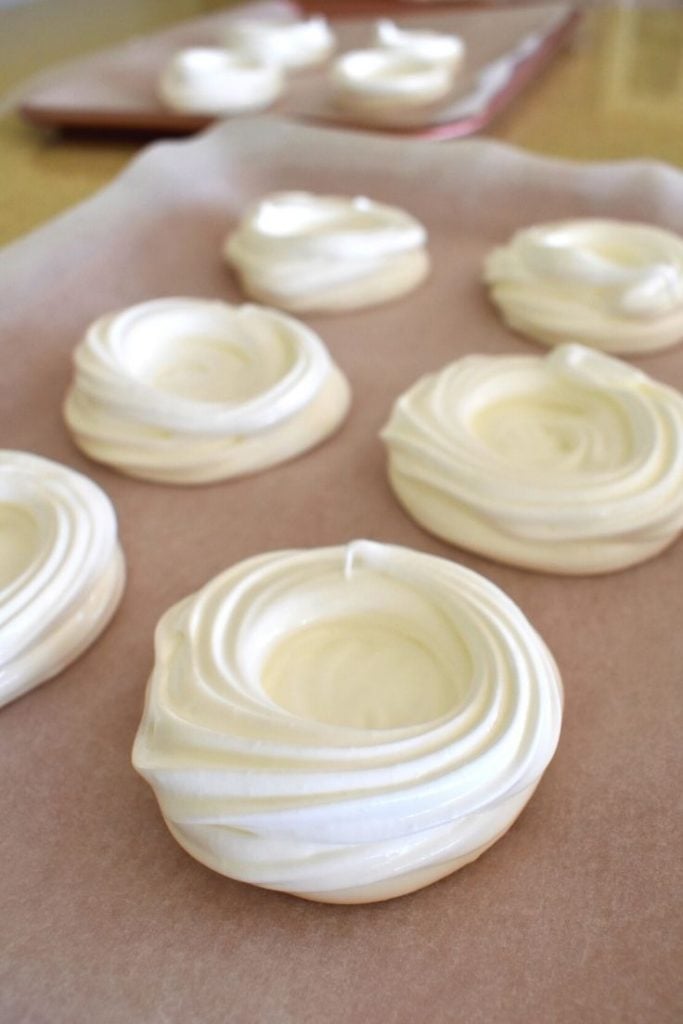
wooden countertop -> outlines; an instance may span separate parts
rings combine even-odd
[[[574,40],[503,116],[497,119],[486,134],[534,152],[586,161],[651,157],[683,167],[683,10],[670,7],[635,6],[588,8]],[[0,119],[0,244],[7,243],[96,191],[117,174],[147,140],[138,138],[66,135],[41,131],[23,123],[10,108]],[[25,3],[0,11],[0,89],[4,94],[41,68],[184,19],[226,6],[225,0],[120,0],[115,4],[99,3],[96,15],[86,0],[52,0],[48,3]],[[396,3],[397,11],[410,9]]]

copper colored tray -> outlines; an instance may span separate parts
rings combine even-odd
[[[368,124],[335,108],[325,69],[290,75],[286,94],[279,100],[274,112],[299,119],[437,138],[452,138],[477,132],[514,99],[555,55],[574,29],[578,16],[567,4],[556,4],[495,10],[443,10],[431,13],[397,12],[396,21],[404,26],[429,27],[461,35],[468,46],[465,67],[452,94],[441,103],[418,113],[400,113],[382,126]],[[185,46],[215,44],[220,37],[220,27],[241,12],[232,8],[226,12],[186,22],[159,33],[96,54],[40,76],[23,91],[18,102],[23,117],[38,125],[86,130],[133,131],[154,135],[187,134],[207,126],[212,119],[180,114],[166,109],[155,93],[160,72],[173,53]],[[338,18],[334,23],[341,51],[368,44],[373,20],[369,17]],[[249,4],[253,16],[263,17],[299,9],[286,0]],[[486,74],[496,62],[510,60],[509,72],[498,76],[494,85],[483,86]]]

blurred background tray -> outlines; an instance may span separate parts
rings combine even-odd
[[[298,6],[285,0],[265,1],[181,23],[168,29],[95,54],[39,76],[20,93],[19,105],[23,117],[42,126],[97,131],[139,132],[151,135],[187,134],[206,126],[213,119],[182,114],[166,109],[156,95],[157,80],[165,64],[179,48],[217,43],[222,26],[248,9],[255,18],[301,12]],[[506,8],[494,11],[478,9],[402,13],[401,7],[395,20],[406,27],[431,27],[463,36],[467,49],[465,67],[452,95],[442,103],[422,113],[399,114],[381,129],[436,138],[459,137],[479,130],[508,105],[556,54],[573,30],[579,15],[567,4],[552,4],[543,6]],[[272,110],[282,115],[357,128],[371,126],[337,110],[331,101],[326,68],[290,75],[286,93]],[[338,52],[369,44],[373,17],[335,18],[334,25],[339,41]],[[498,75],[493,87],[485,80],[487,71],[498,61],[507,62],[507,70]]]

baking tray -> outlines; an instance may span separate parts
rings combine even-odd
[[[487,10],[444,10],[426,14],[398,11],[394,20],[406,27],[428,27],[461,35],[467,46],[466,64],[453,93],[443,102],[420,112],[400,112],[384,125],[367,124],[360,118],[335,107],[325,68],[289,75],[287,93],[278,101],[275,112],[293,118],[435,138],[452,138],[477,132],[513,100],[553,57],[571,34],[579,16],[568,4],[557,4]],[[19,92],[19,110],[28,121],[44,126],[86,130],[133,131],[154,135],[187,134],[207,126],[211,119],[169,111],[156,96],[156,83],[163,67],[178,48],[215,44],[221,34],[221,27],[248,9],[253,17],[271,17],[299,11],[297,5],[286,0],[268,0],[181,23],[170,29],[100,52],[39,77]],[[369,44],[373,22],[371,17],[335,18],[334,25],[341,51]]]
[[[95,478],[115,502],[129,573],[124,599],[111,625],[82,657],[57,677],[0,711],[0,853],[0,1020],[36,1024],[186,1024],[320,1024],[415,1024],[551,1021],[555,1024],[675,1024],[683,995],[679,954],[681,718],[683,540],[637,568],[606,577],[566,578],[516,570],[458,550],[430,537],[404,514],[389,490],[379,432],[395,398],[419,376],[467,353],[541,353],[543,349],[512,334],[497,318],[480,283],[483,256],[521,225],[578,214],[638,218],[683,232],[683,173],[648,162],[585,166],[536,157],[487,140],[466,140],[452,147],[308,127],[266,117],[220,125],[195,140],[155,143],[98,196],[0,253],[3,444],[58,460]],[[170,837],[150,789],[131,769],[130,752],[152,663],[154,626],[164,610],[229,565],[261,551],[344,543],[356,536],[396,543],[451,558],[486,574],[521,605],[557,657],[565,684],[566,712],[558,751],[529,805],[506,836],[474,864],[423,891],[383,904],[355,907],[317,905],[228,880],[191,859]],[[258,475],[203,488],[164,487],[133,481],[85,459],[68,438],[59,410],[70,378],[70,353],[89,322],[104,312],[158,296],[181,294],[240,301],[239,290],[220,258],[220,245],[249,202],[274,187],[368,195],[407,208],[427,225],[434,270],[423,286],[402,300],[362,312],[309,318],[351,381],[354,405],[342,430],[315,451]],[[643,369],[671,385],[683,388],[683,347],[638,360]]]

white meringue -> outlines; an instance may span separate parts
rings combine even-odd
[[[331,312],[361,308],[391,300],[415,288],[427,275],[429,268],[425,227],[403,210],[362,197],[325,196],[302,192],[282,192],[269,195],[249,207],[238,228],[225,240],[224,257],[238,274],[244,291],[253,298],[295,312]]]
[[[133,752],[133,764],[153,788],[171,833],[193,857],[231,878],[325,902],[369,902],[394,897],[428,884],[473,860],[506,831],[528,800],[555,751],[561,725],[562,691],[557,667],[542,640],[509,597],[484,578],[449,561],[398,547],[357,540],[346,547],[269,553],[235,565],[163,615],[156,632],[156,659]]]
[[[336,46],[335,37],[325,17],[316,15],[306,20],[274,21],[239,18],[233,20],[224,30],[224,43],[263,62],[291,70],[313,66],[326,61]]]
[[[261,110],[270,106],[283,92],[283,77],[278,67],[264,64],[243,54],[231,52],[220,48],[194,47],[176,53],[162,73],[159,82],[159,96],[166,105],[180,112],[201,115],[220,115]]]
[[[381,116],[429,105],[443,99],[453,88],[455,67],[420,56],[408,48],[380,48],[349,51],[335,61],[330,76],[335,102],[343,108],[364,116]]]
[[[350,387],[318,336],[304,324],[273,310],[252,306],[235,307],[216,301],[171,297],[142,303],[94,322],[75,352],[75,378],[64,405],[65,420],[79,447],[91,457],[133,476],[159,482],[187,484],[203,483],[251,473],[290,459],[318,444],[338,427],[349,409]]]
[[[507,246],[494,250],[486,260],[484,276],[491,290],[491,296],[506,322],[517,331],[548,344],[576,341],[611,353],[636,354],[662,349],[683,340],[683,238],[655,226],[604,219],[579,219],[531,227],[517,232]]]
[[[381,435],[388,446],[390,484],[407,511],[429,531],[466,549],[523,567],[563,573],[601,573],[620,569],[652,557],[673,542],[683,527],[683,395],[618,360],[578,345],[562,346],[546,356],[468,356],[419,381],[398,400]]]
[[[437,64],[444,65],[452,71],[460,67],[464,58],[465,45],[462,39],[455,35],[429,30],[408,30],[400,27],[390,19],[379,19],[375,27],[375,46],[415,57]]]
[[[110,500],[98,486],[80,473],[47,459],[25,452],[2,450],[0,460],[0,707],[60,672],[81,654],[106,627],[120,601],[125,575],[123,556],[118,542],[116,516]]]

